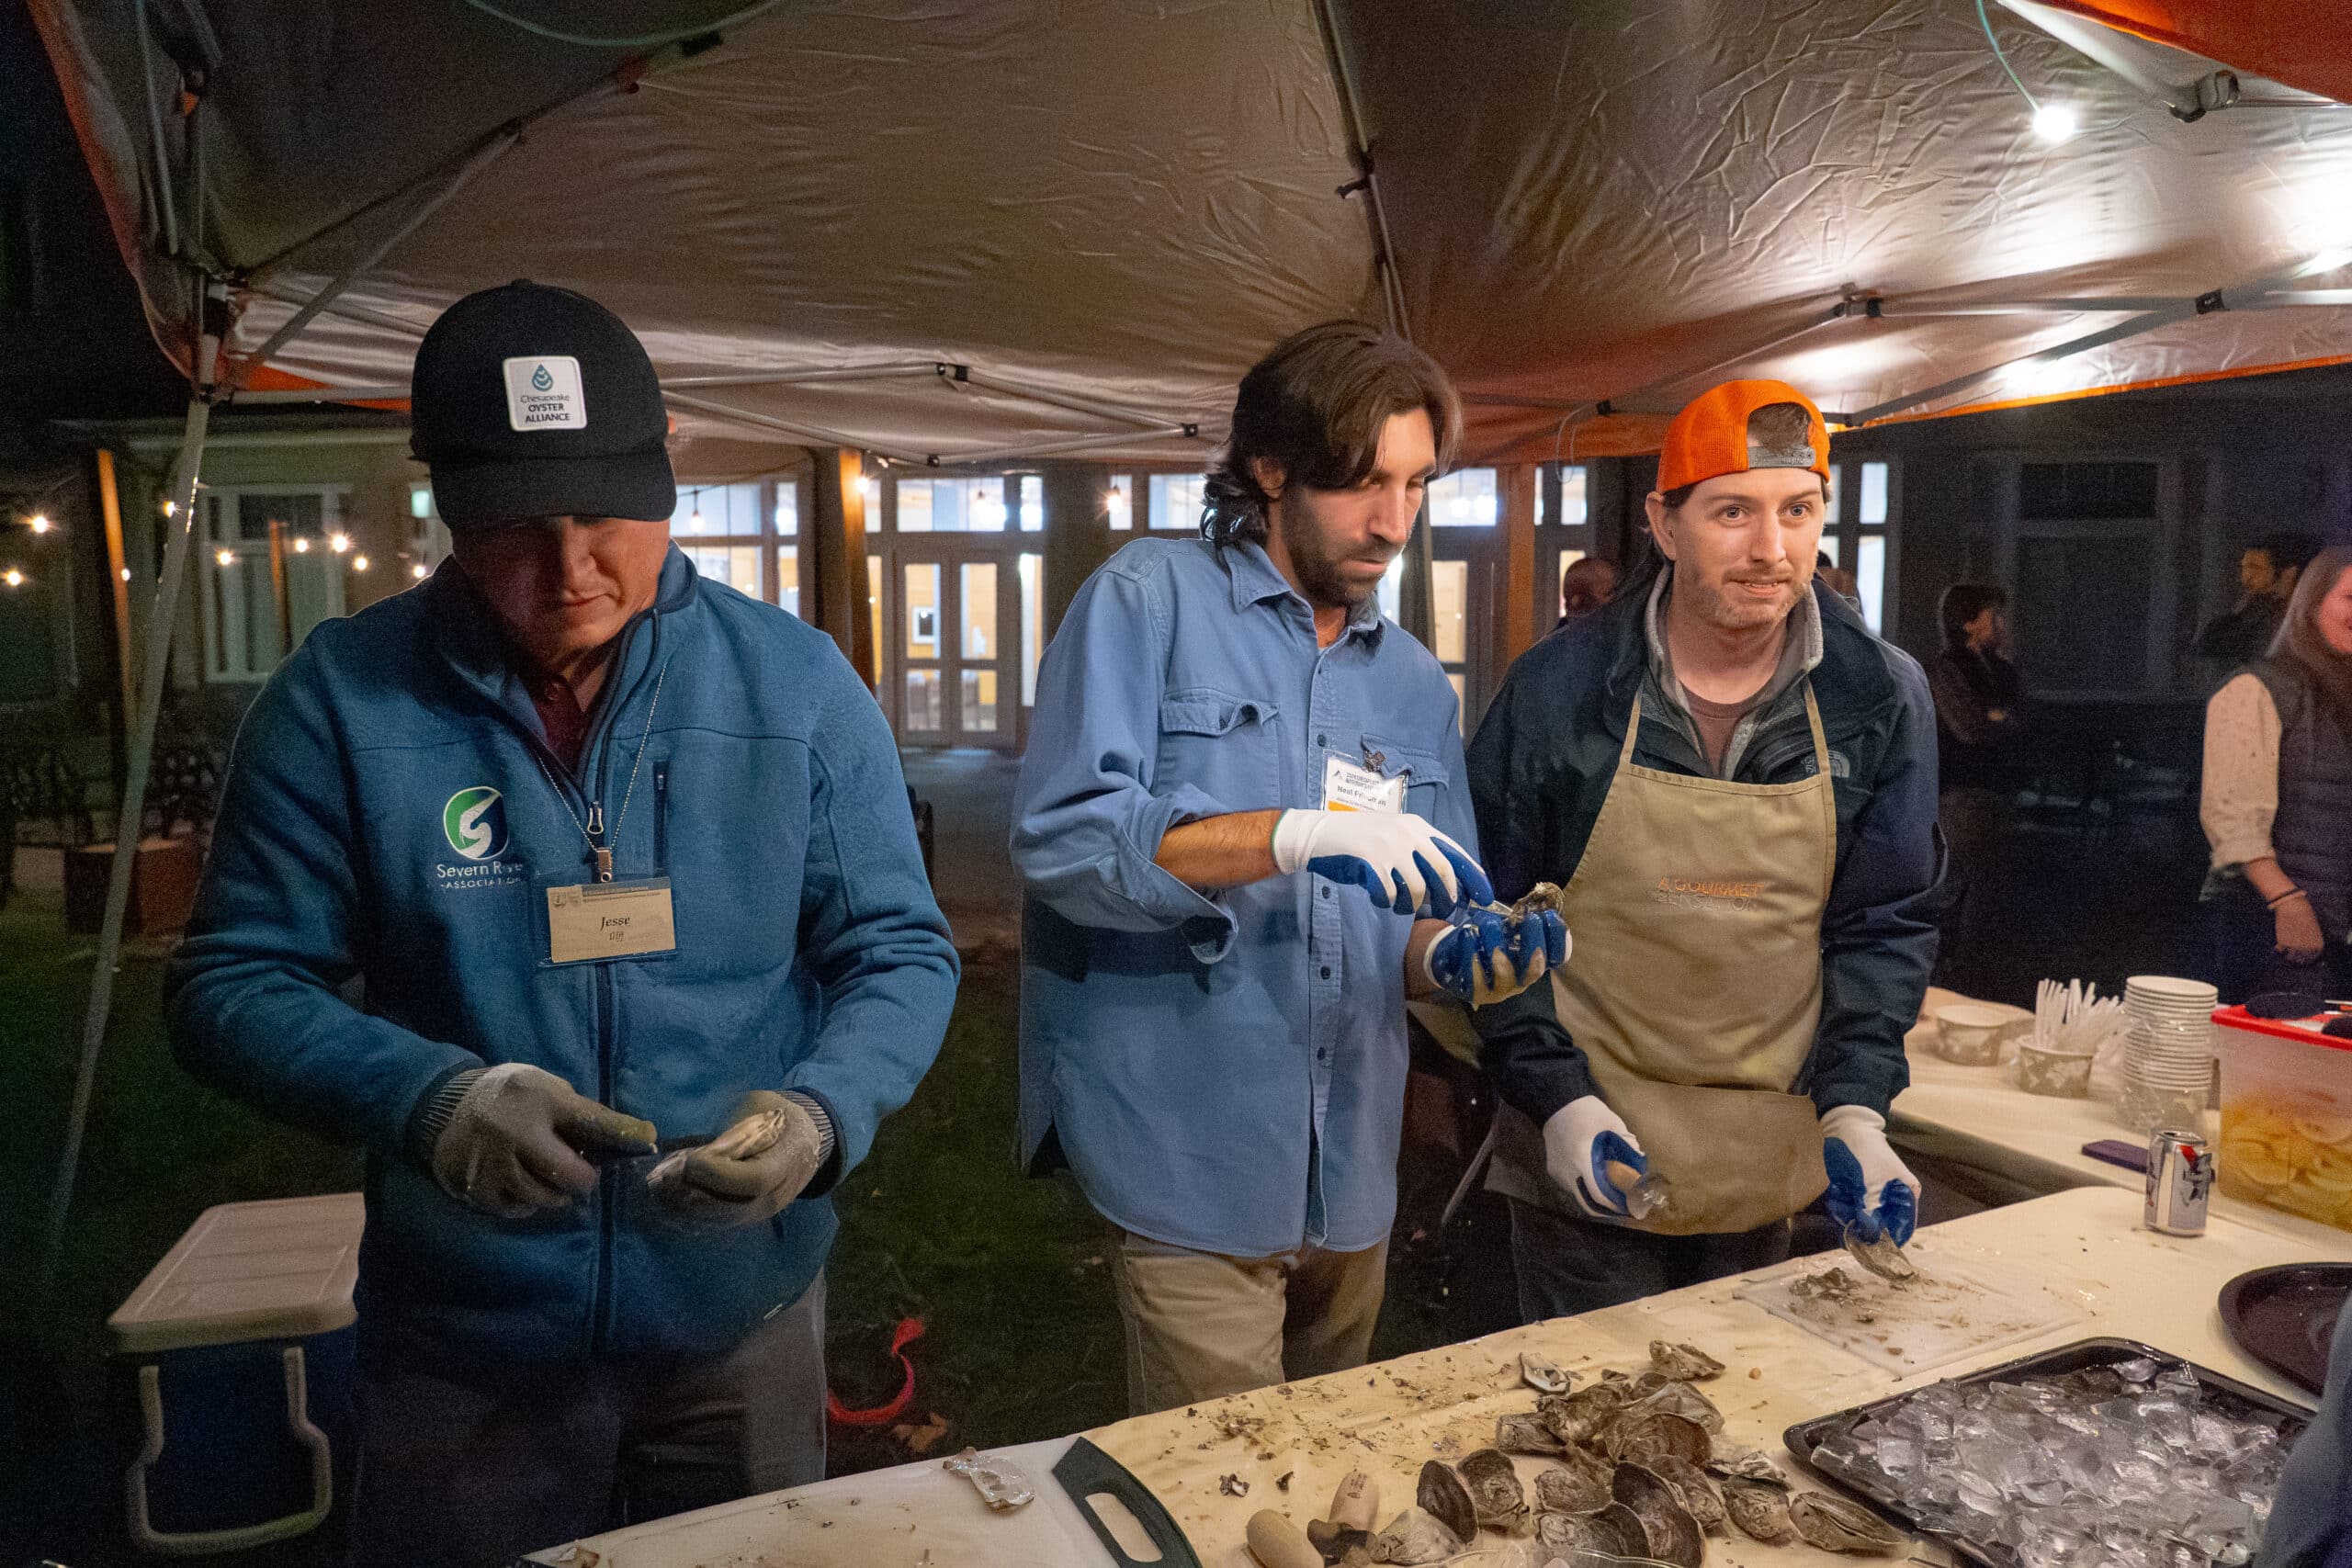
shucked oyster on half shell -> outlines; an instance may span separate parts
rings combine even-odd
[[[1600,1440],[1610,1458],[1620,1462],[1638,1463],[1661,1454],[1671,1454],[1703,1467],[1711,1455],[1711,1441],[1705,1428],[1690,1419],[1661,1411],[1645,1410],[1628,1413],[1607,1427]]]
[[[1731,1523],[1750,1539],[1768,1544],[1784,1544],[1795,1539],[1796,1531],[1791,1517],[1787,1494],[1780,1488],[1736,1479],[1724,1487],[1726,1513]]]
[[[1684,1568],[1700,1568],[1704,1551],[1702,1534],[1697,1520],[1682,1504],[1674,1488],[1654,1472],[1639,1464],[1620,1463],[1612,1475],[1612,1487],[1618,1503],[1631,1509],[1643,1526],[1652,1558]]]
[[[1430,1514],[1416,1507],[1399,1515],[1369,1541],[1369,1553],[1374,1562],[1407,1565],[1442,1562],[1465,1551],[1468,1542]]]
[[[1461,1478],[1444,1462],[1434,1459],[1425,1462],[1419,1478],[1417,1495],[1418,1505],[1464,1543],[1476,1539],[1477,1528],[1476,1503]]]
[[[1712,1434],[1720,1433],[1724,1426],[1722,1413],[1707,1396],[1687,1382],[1664,1381],[1657,1387],[1627,1405],[1628,1412],[1663,1411],[1695,1422]]]
[[[1611,1464],[1581,1449],[1571,1449],[1566,1452],[1562,1465],[1544,1469],[1535,1478],[1535,1504],[1540,1510],[1555,1513],[1587,1513],[1604,1508],[1612,1499]]]
[[[1893,1556],[1907,1554],[1913,1543],[1909,1538],[1870,1510],[1856,1504],[1818,1493],[1798,1493],[1790,1498],[1787,1512],[1797,1532],[1810,1544],[1827,1551],[1860,1555]]]
[[[1673,1344],[1661,1340],[1652,1340],[1648,1348],[1654,1370],[1666,1379],[1679,1382],[1704,1381],[1720,1375],[1724,1370],[1724,1364],[1690,1344]]]
[[[1457,1470],[1472,1499],[1476,1518],[1481,1524],[1508,1531],[1523,1523],[1527,1513],[1525,1493],[1510,1455],[1492,1448],[1474,1451],[1458,1461]]]

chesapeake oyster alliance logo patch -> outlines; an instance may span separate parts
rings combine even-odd
[[[518,356],[502,361],[511,430],[521,432],[555,429],[583,429],[587,424],[582,381],[578,359],[571,356]]]

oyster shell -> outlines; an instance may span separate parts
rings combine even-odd
[[[1569,1450],[1562,1465],[1545,1469],[1535,1477],[1535,1505],[1544,1511],[1557,1513],[1588,1513],[1605,1507],[1612,1499],[1611,1465],[1582,1450]]]
[[[1673,1455],[1661,1455],[1648,1461],[1646,1465],[1674,1490],[1685,1509],[1691,1514],[1704,1534],[1723,1534],[1726,1517],[1726,1501],[1715,1482],[1692,1462]]]
[[[1909,1538],[1861,1506],[1818,1493],[1798,1493],[1789,1499],[1788,1514],[1796,1530],[1808,1543],[1826,1551],[1862,1555],[1895,1556],[1906,1554],[1912,1544]]]
[[[1505,1452],[1556,1457],[1564,1451],[1564,1444],[1538,1416],[1532,1415],[1513,1415],[1498,1417],[1496,1447]]]
[[[1565,1395],[1547,1395],[1538,1400],[1537,1416],[1562,1442],[1571,1444],[1593,1440],[1619,1416],[1624,1397],[1623,1388],[1602,1382]]]
[[[1369,1554],[1374,1562],[1406,1565],[1441,1562],[1462,1552],[1468,1543],[1434,1517],[1418,1507],[1400,1514],[1369,1541]]]
[[[1563,1394],[1569,1391],[1574,1380],[1572,1374],[1538,1352],[1524,1351],[1518,1357],[1521,1376],[1526,1384],[1542,1393]]]
[[[1702,1531],[1696,1518],[1683,1506],[1674,1488],[1658,1474],[1640,1464],[1620,1463],[1612,1474],[1612,1488],[1617,1503],[1632,1510],[1643,1527],[1652,1558],[1684,1568],[1700,1568],[1704,1550]]]
[[[1614,1557],[1644,1557],[1649,1553],[1647,1536],[1638,1517],[1623,1505],[1613,1503],[1591,1513],[1544,1513],[1536,1517],[1535,1530],[1538,1546],[1552,1551],[1585,1551]]]
[[[1796,1532],[1791,1517],[1787,1495],[1777,1487],[1734,1480],[1724,1488],[1728,1518],[1744,1535],[1765,1544],[1785,1544],[1794,1540]]]
[[[1705,1468],[1713,1475],[1763,1483],[1785,1492],[1788,1484],[1785,1474],[1777,1464],[1761,1450],[1740,1447],[1726,1442],[1718,1436],[1711,1438],[1712,1456]]]
[[[1626,1407],[1630,1411],[1659,1410],[1696,1422],[1711,1434],[1723,1431],[1724,1420],[1721,1411],[1702,1393],[1688,1382],[1666,1382]]]
[[[1720,1375],[1724,1370],[1724,1364],[1690,1344],[1673,1344],[1661,1340],[1653,1340],[1648,1348],[1654,1369],[1666,1379],[1678,1382],[1705,1381]]]
[[[1510,1531],[1525,1521],[1526,1495],[1510,1455],[1492,1448],[1474,1451],[1461,1459],[1456,1468],[1471,1497],[1478,1523]]]
[[[1317,1519],[1310,1522],[1306,1530],[1306,1537],[1326,1565],[1337,1565],[1351,1562],[1360,1563],[1369,1560],[1371,1535],[1366,1529]]]
[[[1601,1442],[1610,1458],[1622,1463],[1638,1463],[1661,1454],[1671,1454],[1703,1467],[1711,1455],[1711,1442],[1704,1427],[1686,1417],[1657,1410],[1643,1410],[1625,1414],[1607,1428]]]
[[[1419,1476],[1416,1499],[1419,1506],[1464,1543],[1475,1539],[1476,1532],[1476,1509],[1472,1496],[1460,1477],[1442,1461],[1432,1460],[1426,1461]]]

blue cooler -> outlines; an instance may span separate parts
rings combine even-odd
[[[353,1292],[364,1213],[360,1193],[226,1204],[206,1210],[107,1323],[115,1341],[114,1366],[130,1540],[143,1551],[182,1556],[229,1552],[304,1534],[324,1522],[334,1506],[338,1477],[351,1474],[355,1338]]]

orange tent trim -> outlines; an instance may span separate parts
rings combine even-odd
[[[243,379],[243,389],[255,391],[287,391],[322,389],[329,384],[264,365],[253,367]],[[408,413],[411,406],[408,399],[395,400],[362,400],[343,405]]]
[[[2352,28],[2346,28],[2342,0],[2042,0],[2054,8],[2338,101],[2352,102]]]

